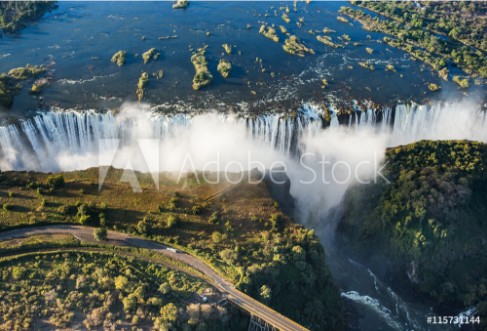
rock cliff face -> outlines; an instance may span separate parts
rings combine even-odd
[[[354,187],[349,190],[344,201],[344,211],[337,230],[342,244],[359,256],[369,261],[376,271],[383,272],[382,277],[393,279],[396,286],[410,286],[433,301],[439,310],[458,313],[459,309],[476,306],[478,314],[485,314],[487,302],[487,256],[486,252],[487,238],[487,145],[468,141],[423,141],[410,145],[389,149],[387,153],[387,177],[390,182]]]

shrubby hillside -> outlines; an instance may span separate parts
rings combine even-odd
[[[13,227],[54,223],[70,223],[105,227],[146,237],[178,248],[199,257],[245,292],[269,305],[285,315],[314,330],[329,329],[339,330],[344,328],[343,310],[339,292],[335,286],[326,266],[324,250],[314,232],[299,225],[283,213],[278,205],[271,197],[265,183],[248,184],[245,179],[241,184],[233,185],[223,181],[218,185],[208,184],[203,179],[192,174],[177,183],[172,174],[160,174],[159,191],[154,187],[151,175],[136,173],[142,189],[142,193],[133,192],[129,184],[120,182],[122,170],[110,169],[100,192],[98,184],[98,168],[82,171],[52,175],[30,172],[0,172],[0,229],[8,229]]]
[[[338,227],[343,244],[360,256],[372,262],[376,270],[384,271],[383,277],[392,277],[396,283],[407,283],[434,302],[439,309],[452,313],[468,307],[476,306],[479,313],[484,315],[487,311],[487,169],[487,145],[468,141],[444,141],[438,142],[422,141],[411,145],[394,148],[387,151],[387,176],[391,183],[352,187],[344,200],[344,213]]]

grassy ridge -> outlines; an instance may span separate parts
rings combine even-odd
[[[52,175],[29,172],[6,172],[0,174],[0,225],[3,230],[21,225],[30,225],[50,223],[74,223],[106,227],[143,236],[178,247],[204,260],[246,292],[300,323],[315,329],[326,327],[338,329],[343,327],[342,310],[339,295],[326,268],[323,249],[313,231],[305,229],[286,216],[272,199],[264,183],[231,185],[225,182],[215,185],[206,183],[201,176],[190,175],[178,183],[171,174],[160,174],[159,191],[155,188],[150,175],[136,174],[144,193],[134,193],[128,184],[119,182],[122,174],[120,170],[110,169],[101,190],[98,186],[98,169]]]

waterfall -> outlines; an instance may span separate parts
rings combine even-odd
[[[485,113],[474,106],[466,104],[438,104],[429,106],[414,104],[400,104],[393,108],[386,108],[379,110],[368,107],[364,110],[355,105],[351,114],[344,121],[336,109],[330,107],[330,122],[328,126],[324,121],[321,106],[305,103],[294,115],[269,113],[256,116],[217,115],[223,125],[235,125],[244,127],[252,141],[259,146],[268,146],[285,155],[298,155],[304,140],[309,139],[324,130],[333,130],[340,127],[348,127],[351,131],[363,127],[372,128],[377,134],[388,134],[388,146],[405,144],[424,139],[467,139],[487,142],[487,117]],[[181,128],[190,128],[194,118],[202,115],[167,114],[137,109],[135,111],[115,113],[111,112],[98,113],[93,110],[81,111],[53,111],[39,112],[31,118],[23,119],[13,124],[0,126],[0,169],[57,171],[62,169],[52,164],[59,152],[81,154],[97,153],[100,139],[120,139],[123,144],[130,144],[134,138],[149,138],[158,139],[177,138]]]

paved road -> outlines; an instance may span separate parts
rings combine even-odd
[[[236,289],[233,284],[226,280],[212,269],[204,262],[193,256],[180,251],[174,252],[168,249],[168,247],[155,242],[118,232],[112,231],[108,231],[108,235],[107,240],[103,243],[118,246],[128,246],[148,249],[167,256],[184,263],[198,270],[212,279],[213,285],[223,292],[227,293],[229,301],[247,312],[260,318],[282,331],[306,331],[307,329],[272,309]],[[93,236],[93,232],[95,228],[73,225],[54,225],[48,226],[24,228],[12,230],[0,233],[0,241],[36,235],[55,234],[71,234],[83,242],[98,243]]]

